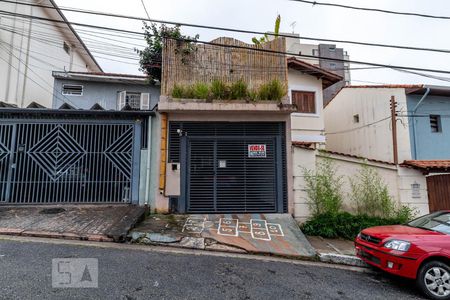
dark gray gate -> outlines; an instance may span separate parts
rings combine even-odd
[[[280,213],[287,212],[287,186],[285,124],[281,122],[169,122],[169,162],[174,163],[179,162],[181,173],[181,191],[176,208],[178,212],[203,213],[260,213],[267,212]],[[248,146],[262,144],[267,146],[266,157],[249,157]]]
[[[140,124],[126,120],[79,121],[51,120],[11,120],[0,120],[0,203],[15,204],[78,203],[126,203],[137,202],[138,196],[139,157],[141,140],[140,135]]]
[[[262,212],[273,213],[283,211],[282,162],[280,137],[250,137],[223,136],[221,137],[187,137],[186,179],[187,185],[186,192],[187,212],[194,213],[223,212],[241,213]],[[263,157],[250,157],[248,145],[264,145],[266,149]]]

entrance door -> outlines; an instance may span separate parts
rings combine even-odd
[[[427,183],[429,203],[429,208],[430,212],[433,212],[441,210],[450,210],[450,174],[446,174],[444,175],[435,175],[427,177]]]
[[[234,137],[187,137],[186,178],[186,210],[190,213],[222,213],[281,212],[283,208],[281,157],[280,143],[276,137]]]

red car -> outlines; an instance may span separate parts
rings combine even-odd
[[[364,229],[358,235],[355,242],[357,256],[367,263],[390,273],[400,276],[416,280],[418,286],[430,299],[450,299],[450,211],[442,211],[423,216],[404,225],[382,226]]]

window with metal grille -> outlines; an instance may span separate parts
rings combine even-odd
[[[309,113],[314,114],[316,113],[315,92],[299,91],[292,91],[292,104],[295,104],[297,107],[297,112],[302,113]]]
[[[126,95],[126,103],[133,109],[139,110],[140,108],[141,93],[133,93],[127,92]]]
[[[63,95],[82,96],[83,94],[83,87],[84,86],[80,85],[64,84],[62,89],[62,93]]]
[[[437,133],[438,132],[442,132],[441,123],[441,117],[438,115],[430,115],[430,122],[431,132]]]

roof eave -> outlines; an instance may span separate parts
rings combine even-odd
[[[95,58],[86,45],[78,34],[72,26],[68,20],[55,2],[54,0],[49,0],[54,7],[65,23],[69,28],[75,36],[82,46],[86,51],[86,52],[101,72],[103,72],[103,70],[102,68]]]
[[[310,71],[309,75],[322,79],[322,83],[323,89],[325,89],[334,84],[343,80],[343,77],[324,69],[299,60],[294,57],[287,58],[288,69],[289,68],[300,71]]]

